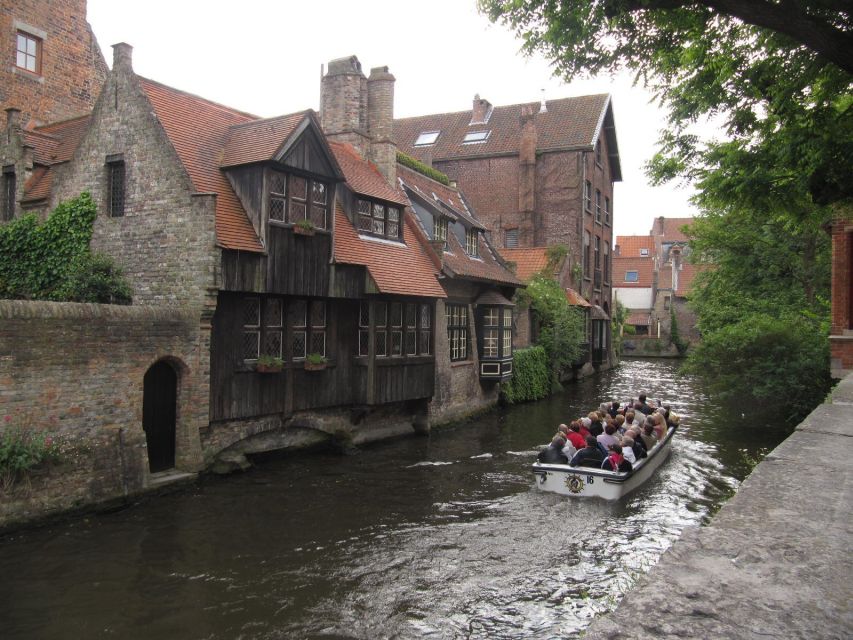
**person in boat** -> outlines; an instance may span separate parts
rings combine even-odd
[[[631,442],[631,448],[634,454],[634,460],[630,462],[634,464],[644,458],[649,457],[644,443],[641,440],[639,432],[633,430],[628,437]],[[625,440],[623,437],[623,448],[625,445]]]
[[[583,449],[586,445],[585,437],[580,433],[580,423],[574,420],[571,424],[567,435],[568,439],[577,450]]]
[[[595,437],[589,435],[586,439],[586,446],[578,451],[569,463],[572,466],[577,466],[583,463],[587,466],[589,462],[596,462],[600,463],[604,459],[604,455]]]
[[[611,417],[615,419],[619,415],[621,410],[618,401],[613,400],[610,404],[609,413]]]
[[[650,424],[646,424],[643,428],[643,432],[641,435],[641,440],[645,445],[647,450],[651,450],[659,441],[656,435],[655,435],[653,426]]]
[[[591,419],[589,417],[579,418],[580,434],[585,438],[590,435],[592,435],[589,430],[592,423]]]
[[[596,437],[604,432],[603,425],[599,417],[597,412],[591,412],[588,414],[588,418],[590,421],[588,428],[590,434]]]
[[[628,472],[633,469],[633,465],[626,459],[622,453],[622,448],[618,443],[610,446],[609,455],[602,461],[601,468],[605,470],[623,472]]]
[[[641,393],[638,397],[638,402],[634,406],[635,410],[638,410],[644,414],[648,415],[652,413],[653,409],[647,402],[647,397],[645,393]]]
[[[662,416],[660,416],[661,420],[659,421],[657,417],[660,414],[651,414],[646,419],[645,425],[651,425],[654,432],[654,434],[658,441],[662,439],[665,432],[665,429],[662,423]]]
[[[629,436],[626,435],[622,437],[620,444],[621,448],[621,452],[624,458],[633,465],[637,462],[637,459],[633,448],[634,444],[634,440]]]
[[[615,426],[611,424],[606,424],[604,433],[597,436],[597,441],[605,447],[609,449],[610,445],[617,443],[617,439],[615,436],[616,430]]]
[[[625,417],[618,413],[614,419],[614,423],[616,430],[618,434],[624,434],[626,430]]]
[[[541,463],[567,464],[569,460],[562,450],[566,443],[566,440],[559,436],[555,436],[549,445],[538,454],[538,461]]]
[[[639,423],[636,418],[636,414],[633,409],[629,409],[624,413],[626,427],[639,426]]]

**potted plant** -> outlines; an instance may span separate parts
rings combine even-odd
[[[327,358],[321,354],[317,353],[311,353],[306,356],[304,364],[304,369],[308,371],[317,371],[324,370],[328,363]]]
[[[269,355],[261,355],[256,362],[255,370],[260,373],[277,373],[281,371],[284,363],[282,358]]]
[[[313,236],[315,231],[315,227],[311,221],[307,219],[303,219],[298,221],[294,224],[293,229],[294,233],[300,235]]]

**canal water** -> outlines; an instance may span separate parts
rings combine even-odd
[[[788,435],[784,429],[764,424],[745,407],[722,407],[702,392],[696,380],[678,375],[675,362],[628,360],[617,369],[567,387],[566,391],[541,402],[492,412],[460,426],[366,447],[353,456],[318,453],[263,458],[248,473],[204,480],[182,492],[142,502],[120,512],[89,517],[0,539],[0,636],[6,640],[109,638],[157,640],[453,638],[561,638],[577,636],[597,614],[607,611],[689,526],[704,524],[737,487],[756,459]],[[579,416],[608,399],[626,400],[643,390],[669,404],[684,418],[670,458],[648,484],[621,501],[578,500],[537,491],[529,467],[539,446],[549,440],[557,424]]]

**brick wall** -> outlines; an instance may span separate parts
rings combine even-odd
[[[101,51],[86,18],[86,0],[1,0],[0,5],[0,58],[0,102],[3,108],[14,107],[22,109],[22,123],[26,124],[31,119],[41,123],[66,119],[90,111],[95,101],[108,71]],[[19,28],[42,39],[42,67],[39,75],[16,68],[16,33]]]
[[[99,208],[92,244],[93,249],[111,254],[123,268],[132,287],[134,303],[148,304],[165,302],[190,304],[199,308],[205,305],[208,289],[216,286],[215,276],[220,253],[215,244],[215,200],[213,195],[193,195],[194,189],[162,127],[152,113],[153,109],[130,66],[129,47],[123,45],[128,58],[117,61],[93,112],[90,127],[80,144],[71,163],[62,167],[54,181],[52,208],[61,200],[73,197],[83,191],[90,191]],[[106,158],[114,154],[122,154],[125,167],[125,211],[122,217],[110,217],[107,205],[108,180]]]
[[[831,319],[832,324],[830,334],[831,366],[833,375],[840,378],[849,371],[853,371],[853,333],[850,328],[853,320],[850,316],[851,302],[851,269],[853,265],[853,227],[841,220],[834,222],[832,230],[832,266]]]
[[[199,429],[207,424],[209,351],[203,319],[191,311],[150,307],[16,301],[5,300],[0,304],[0,428],[26,424],[73,444],[73,455],[46,477],[36,476],[32,495],[19,491],[0,501],[0,527],[14,520],[31,519],[83,505],[90,505],[142,491],[149,481],[145,435],[142,429],[143,376],[152,364],[165,358],[178,373],[178,412],[176,428],[176,468],[191,471],[201,467]]]

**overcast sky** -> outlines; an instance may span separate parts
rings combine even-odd
[[[553,77],[548,63],[540,58],[525,58],[519,53],[520,43],[505,27],[494,25],[476,11],[476,0],[431,0],[425,3],[400,0],[221,1],[217,0],[88,0],[88,19],[111,67],[113,43],[125,42],[133,46],[133,68],[140,75],[229,106],[266,117],[319,107],[320,66],[335,58],[356,54],[365,70],[386,64],[395,76],[395,118],[470,109],[475,92],[497,106],[541,99],[543,88],[547,100],[594,93],[612,93],[623,177],[614,194],[615,231],[619,235],[648,234],[654,216],[683,217],[695,214],[686,188],[650,186],[641,168],[653,152],[658,132],[664,125],[664,114],[652,103],[650,94],[632,85],[629,77],[578,80],[568,84]]]

